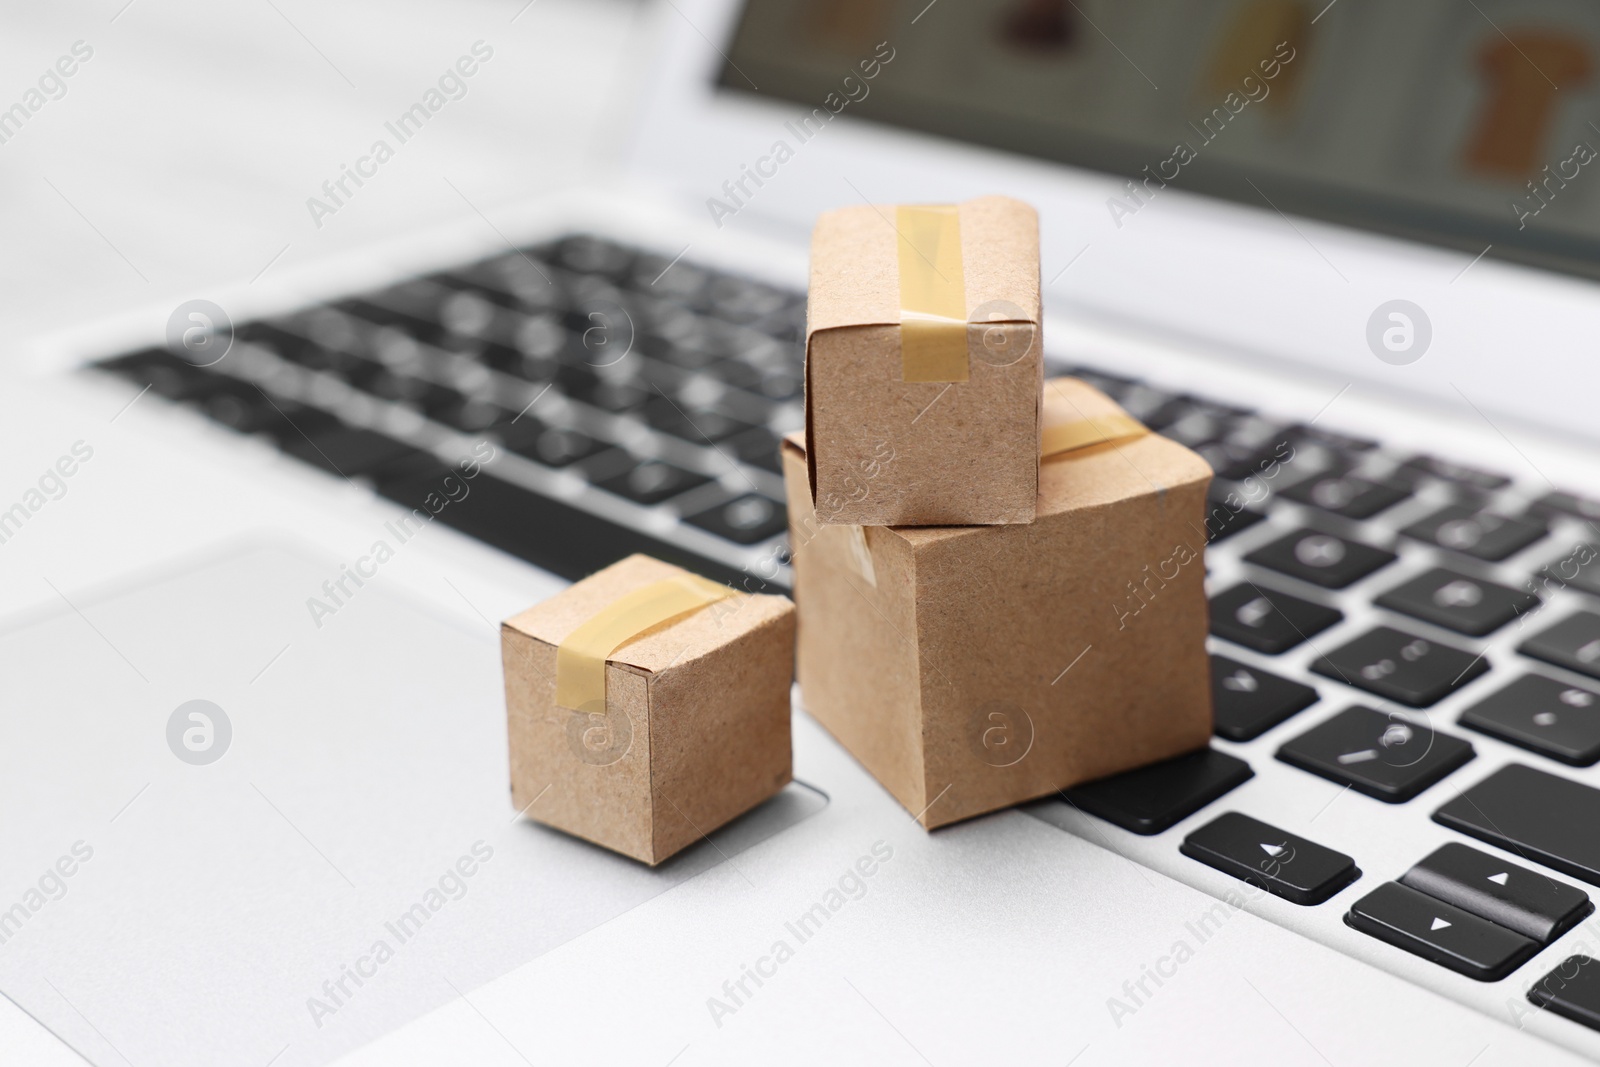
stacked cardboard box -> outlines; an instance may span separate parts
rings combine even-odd
[[[1043,380],[1037,215],[1024,203],[992,196],[955,206],[851,208],[822,217],[814,237],[807,345],[806,431],[782,444],[798,609],[783,597],[745,595],[644,556],[627,558],[502,624],[514,804],[531,818],[655,865],[775,793],[790,780],[789,687],[796,663],[805,706],[929,829],[1205,746],[1211,727],[1203,553],[1207,464],[1183,446],[1149,433],[1102,394],[1074,379]]]
[[[807,350],[807,426],[783,446],[799,619],[797,670],[804,704],[926,828],[939,826],[1202,747],[1212,730],[1203,565],[1205,492],[1212,472],[1195,453],[1147,431],[1094,389],[1071,378],[1043,382],[1037,216],[1018,201],[992,196],[951,207],[855,207],[823,216],[813,239]]]

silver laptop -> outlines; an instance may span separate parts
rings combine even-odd
[[[163,1064],[1241,1062],[1479,1066],[1600,1058],[1600,529],[1592,359],[1600,237],[1593,178],[1600,16],[1581,4],[1251,0],[1128,5],[1090,0],[661,0],[632,44],[604,55],[629,117],[519,91],[515,65],[560,55],[574,92],[593,96],[580,29],[621,33],[625,9],[543,3],[321,16],[269,4],[262,23],[296,50],[295,76],[357,83],[350,54],[404,56],[338,164],[261,150],[251,167],[286,175],[284,249],[339,226],[367,235],[258,269],[215,268],[178,299],[77,307],[69,329],[22,329],[0,395],[0,575],[11,604],[0,627],[0,1049],[5,1063]],[[816,212],[843,204],[957,200],[996,191],[1041,209],[1048,357],[1208,459],[1218,474],[1205,524],[1217,735],[1207,751],[927,834],[806,713],[795,692],[795,784],[660,868],[648,869],[542,827],[508,803],[497,621],[629,552],[645,551],[751,590],[790,587],[777,441],[801,425],[806,236]],[[48,130],[69,105],[120,115],[114,91],[89,81],[125,49],[171,59],[174,22],[132,7],[48,57],[0,131],[46,181],[77,156]],[[501,118],[571,107],[612,163],[606,180],[518,200],[480,201],[436,169],[454,145],[485,160],[529,151]],[[154,209],[143,196],[84,204],[58,179],[52,203],[106,263],[52,259],[50,234],[24,235],[54,294],[134,262],[117,239]],[[322,143],[322,91],[284,95],[266,52],[207,70]],[[453,205],[446,226],[395,223],[422,199],[408,168]],[[1160,592],[1148,581],[1106,610],[1133,611]]]

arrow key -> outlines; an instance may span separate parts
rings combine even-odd
[[[1525,936],[1398,882],[1389,881],[1356,902],[1344,918],[1349,926],[1478,981],[1493,982],[1505,977],[1535,955],[1541,945]]]
[[[1183,854],[1295,903],[1306,906],[1321,904],[1361,876],[1352,858],[1237,812],[1228,812],[1188,835],[1179,848]]]
[[[1585,891],[1454,841],[1440,847],[1401,876],[1400,883],[1526,936],[1542,945],[1550,943],[1595,910]]]

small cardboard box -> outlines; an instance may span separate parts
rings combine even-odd
[[[646,556],[634,554],[501,624],[513,805],[529,817],[654,866],[782,789],[791,779],[790,705],[795,631],[794,606],[786,597],[738,593]]]
[[[810,509],[803,439],[793,434],[782,444],[799,614],[798,670],[803,704],[922,824],[932,828],[1206,746],[1212,726],[1203,553],[1205,494],[1212,472],[1201,458],[1180,444],[1146,432],[1102,394],[1073,379],[1046,382],[1045,447],[1059,450],[1041,463],[1038,518],[1029,525],[973,527],[848,527],[820,524]]]
[[[992,195],[953,206],[853,206],[822,215],[813,232],[808,310],[806,374],[806,457],[809,463],[809,504],[823,524],[910,525],[1027,523],[1034,519],[1038,487],[1039,400],[1042,378],[1038,219],[1030,205]]]

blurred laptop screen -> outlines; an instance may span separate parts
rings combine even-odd
[[[801,105],[781,135],[793,147],[843,114],[1110,173],[1130,183],[1107,198],[1106,213],[1119,226],[1173,187],[1483,253],[1600,277],[1600,125],[1600,11],[1600,4],[1581,0],[1332,0],[933,0],[749,0],[741,14],[719,78],[722,88],[773,97]]]

